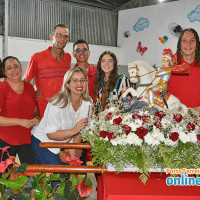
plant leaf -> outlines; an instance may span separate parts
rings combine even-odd
[[[65,185],[64,193],[64,197],[68,199],[69,199],[72,186],[72,185],[71,181],[67,181]]]
[[[54,200],[68,200],[68,199],[64,197],[60,194],[58,193],[53,193],[53,195],[52,195]]]
[[[8,187],[12,190],[16,191],[21,189],[21,188],[27,181],[27,177],[25,176],[21,176],[19,177],[18,177],[14,179],[4,180],[6,179],[0,179],[0,183],[6,186],[7,187]]]
[[[36,189],[34,190],[34,194],[35,200],[41,200],[45,199],[46,195],[45,189],[40,185],[37,185]]]
[[[22,163],[17,169],[14,174],[23,173],[27,172],[26,171],[27,165],[26,163]]]

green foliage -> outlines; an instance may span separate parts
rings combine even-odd
[[[11,179],[4,173],[0,179],[0,191],[1,193],[0,200],[4,200],[13,199],[19,200],[26,199],[26,200],[34,198],[36,200],[47,200],[45,199],[54,200],[81,200],[82,198],[79,194],[78,189],[77,191],[77,186],[85,176],[85,174],[79,174],[75,175],[70,174],[70,176],[65,174],[51,174],[49,176],[45,173],[36,174],[32,176],[25,176],[20,174],[26,172],[26,164],[22,164],[14,173],[21,176]],[[59,184],[52,189],[51,183],[58,180]],[[86,179],[86,183],[91,185],[91,181]]]

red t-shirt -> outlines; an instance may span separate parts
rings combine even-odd
[[[90,69],[89,70],[87,74],[88,78],[88,83],[89,95],[93,100],[94,103],[94,92],[95,84],[96,70],[97,70],[96,67],[92,66],[93,65],[88,64]],[[73,67],[77,67],[78,66],[77,64]]]
[[[0,110],[1,108],[0,116],[11,118],[28,119],[32,119],[34,116],[34,110],[36,105],[36,101],[35,92],[33,87],[30,83],[24,82],[24,90],[22,94],[17,94],[10,86],[7,81],[4,81],[4,82],[0,84]],[[0,127],[0,138],[7,143],[11,145],[15,145],[30,144],[31,142],[31,129],[29,129],[19,126],[10,126],[8,127]]]
[[[60,63],[55,59],[52,56],[50,52],[51,47],[49,47],[49,48],[43,51],[36,53],[32,56],[28,66],[24,75],[26,80],[31,81],[35,76],[35,83],[38,90],[42,92],[42,96],[38,99],[38,110],[40,114],[41,119],[42,118],[47,104],[49,102],[46,100],[57,94],[61,90],[63,82],[63,78],[65,74],[71,66],[71,55],[63,51],[64,55],[63,59]]]
[[[190,65],[190,71],[189,76],[187,75],[172,75],[168,84],[168,88],[169,92],[175,96],[184,104],[188,107],[192,108],[195,107],[200,106],[200,67],[197,67],[195,66],[196,60],[192,63],[188,65]],[[185,61],[184,61],[182,57],[181,58],[180,64],[184,63],[188,63]]]

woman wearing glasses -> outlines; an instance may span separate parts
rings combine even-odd
[[[97,64],[97,72],[95,82],[95,95],[97,98],[97,102],[99,102],[103,107],[107,104],[107,99],[109,99],[113,100],[119,103],[122,97],[121,96],[130,86],[130,82],[127,77],[123,75],[118,73],[118,68],[117,59],[114,53],[113,53],[109,51],[105,51],[100,55],[99,60]]]
[[[50,99],[40,124],[32,130],[32,144],[33,150],[36,156],[37,163],[42,164],[48,164],[63,165],[59,157],[60,149],[56,148],[43,149],[39,147],[39,142],[66,142],[70,139],[70,143],[81,143],[81,136],[79,131],[87,125],[90,112],[91,104],[91,100],[88,93],[88,81],[87,76],[83,69],[79,67],[75,67],[77,68],[72,68],[65,74],[62,89],[59,93]],[[71,157],[78,156],[78,149],[69,149]]]

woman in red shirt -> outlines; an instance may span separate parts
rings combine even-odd
[[[33,86],[29,83],[22,81],[21,77],[22,75],[22,67],[19,61],[16,57],[8,56],[3,61],[3,70],[6,76],[6,81],[0,84],[0,143],[0,147],[10,146],[9,154],[15,157],[17,152],[21,163],[26,163],[30,164],[35,162],[35,157],[32,150],[31,143],[31,129],[34,125],[38,125],[40,120],[37,113],[35,92]],[[7,155],[5,153],[3,160],[5,160]],[[0,158],[2,154],[0,151]]]
[[[186,28],[188,29],[183,30],[179,37],[178,43],[177,46],[177,64],[179,65],[185,63],[189,64],[190,68],[190,71],[188,76],[182,75],[172,75],[170,79],[168,84],[168,88],[169,92],[178,98],[181,102],[182,103],[186,105],[187,107],[192,108],[199,112],[200,112],[200,93],[199,95],[200,87],[200,80],[199,82],[200,76],[200,43],[198,34],[195,30],[191,28]]]

